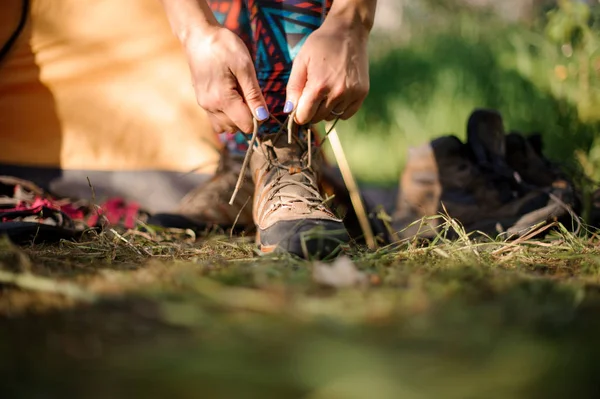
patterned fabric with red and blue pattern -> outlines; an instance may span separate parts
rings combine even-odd
[[[246,44],[253,58],[258,80],[271,115],[282,123],[286,116],[283,112],[286,96],[286,87],[291,71],[292,63],[308,36],[320,26],[331,6],[333,0],[208,0],[210,6],[219,23],[236,33]],[[236,134],[222,134],[221,139],[228,147],[230,151],[243,152],[247,149],[247,139],[242,133]],[[271,119],[261,125],[260,134],[275,133],[280,127],[276,120]]]

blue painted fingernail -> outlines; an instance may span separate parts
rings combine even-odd
[[[256,109],[256,116],[259,121],[263,121],[267,119],[269,116],[269,114],[265,107],[261,106]]]
[[[294,108],[294,104],[290,101],[286,101],[285,105],[284,106],[283,112],[286,113],[291,113]]]

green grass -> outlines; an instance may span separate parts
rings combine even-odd
[[[253,247],[243,238],[235,240],[212,234],[193,244],[188,232],[174,230],[160,233],[116,235],[109,232],[75,243],[64,242],[58,246],[18,248],[4,242],[1,254],[2,271],[22,278],[0,286],[0,369],[3,374],[2,391],[11,398],[52,397],[118,398],[122,397],[299,398],[463,398],[467,397],[520,398],[589,397],[594,394],[599,359],[597,337],[600,332],[600,242],[598,237],[576,236],[560,228],[542,240],[531,240],[513,245],[504,241],[479,242],[464,234],[452,242],[440,236],[436,245],[419,246],[412,242],[370,253],[356,247],[347,254],[368,283],[351,288],[326,287],[312,274],[318,264],[285,256],[252,257]],[[66,282],[78,288],[63,289]]]

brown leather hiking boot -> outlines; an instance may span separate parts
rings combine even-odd
[[[251,199],[254,193],[254,187],[248,170],[233,205],[228,204],[241,170],[243,157],[230,155],[228,151],[223,149],[215,175],[208,181],[188,193],[180,202],[177,213],[192,221],[199,226],[217,225],[223,228],[231,228],[235,225],[242,229],[252,229],[253,225],[252,218],[252,208]]]
[[[319,166],[322,161],[320,150],[316,153],[304,142],[294,135],[292,144],[288,143],[287,134],[268,135],[261,139],[257,148],[253,151],[250,161],[250,167],[255,185],[255,194],[253,204],[253,216],[257,231],[257,242],[262,252],[285,251],[305,258],[312,257],[325,257],[334,253],[350,239],[341,219],[335,216],[325,203],[317,185]]]

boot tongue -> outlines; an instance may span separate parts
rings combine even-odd
[[[313,188],[314,184],[312,184],[306,174],[301,172],[302,165],[298,163],[289,163],[284,165],[289,169],[279,171],[284,174],[278,182],[283,186],[277,191],[281,196],[281,201],[284,202],[301,201],[298,197],[307,198],[315,198],[315,193],[308,189],[309,187]]]

